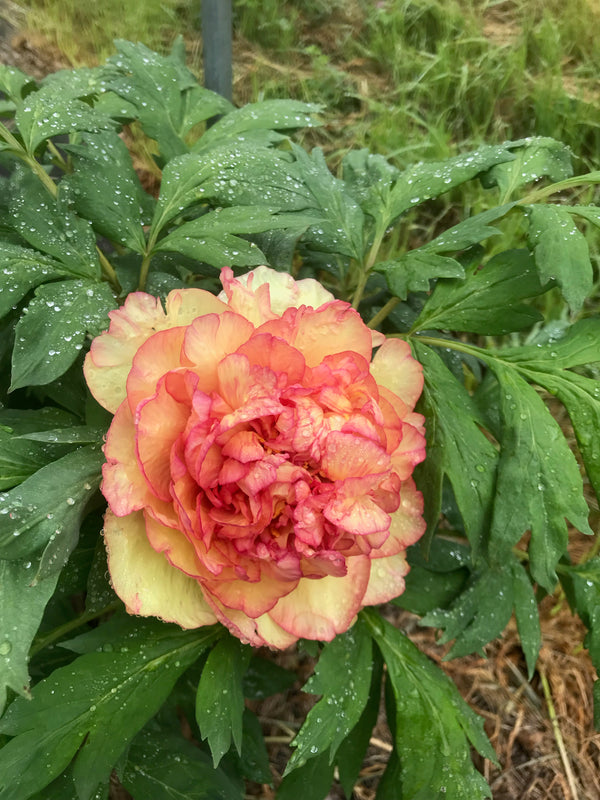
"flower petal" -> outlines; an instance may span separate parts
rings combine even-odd
[[[125,603],[129,613],[145,616],[156,616],[168,622],[174,622],[185,628],[194,628],[212,624],[218,620],[205,599],[201,588],[197,581],[172,566],[164,556],[153,549],[147,538],[143,514],[137,512],[120,519],[107,510],[104,526],[104,537],[107,549],[109,569],[114,590]]]
[[[370,571],[370,562],[366,556],[355,556],[347,559],[348,571],[345,577],[333,577],[329,576],[318,579],[301,578],[296,589],[278,602],[269,615],[280,627],[297,637],[325,641],[329,641],[349,628],[362,605],[362,600],[368,584]]]
[[[408,573],[409,568],[404,550],[395,555],[385,558],[372,558],[371,563],[371,569],[368,586],[362,601],[363,606],[382,604],[389,601],[403,593],[405,586],[404,576]]]
[[[375,354],[371,366],[371,373],[379,385],[384,386],[404,401],[408,408],[412,410],[421,394],[424,380],[422,366],[413,358],[409,344],[401,339],[387,339]]]

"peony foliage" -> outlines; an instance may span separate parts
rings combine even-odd
[[[379,714],[382,691],[394,746],[376,798],[472,800],[492,795],[470,752],[495,760],[482,723],[449,679],[394,623],[403,608],[440,631],[452,657],[483,651],[515,615],[528,677],[534,676],[541,640],[537,601],[560,588],[588,630],[584,645],[600,667],[600,572],[589,510],[600,494],[600,333],[593,258],[600,218],[596,205],[568,204],[575,190],[598,183],[600,173],[575,175],[567,147],[543,137],[512,141],[400,170],[380,154],[351,150],[334,169],[321,150],[300,146],[293,132],[320,125],[319,107],[291,100],[264,101],[239,108],[200,86],[187,68],[179,43],[167,57],[130,42],[117,42],[117,53],[103,67],[60,71],[38,83],[13,67],[0,66],[0,678],[0,800],[107,800],[115,775],[135,800],[183,797],[243,798],[247,782],[273,783],[257,702],[288,690],[299,677],[282,664],[282,651],[313,660],[313,673],[302,689],[318,698],[291,743],[294,748],[276,795],[279,800],[323,800],[335,779],[350,797]],[[414,232],[419,213],[468,180],[482,185],[482,207],[424,241]],[[572,531],[591,535],[588,556],[575,564],[568,555]]]

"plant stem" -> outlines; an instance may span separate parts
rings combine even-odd
[[[119,600],[115,600],[99,611],[89,612],[84,613],[78,617],[54,629],[44,636],[36,640],[29,652],[30,657],[32,657],[53,642],[63,638],[67,634],[93,620],[105,615],[122,607],[122,602]]]
[[[399,297],[392,297],[373,317],[367,324],[367,327],[374,329],[384,320],[400,301]]]
[[[353,296],[352,307],[357,309],[362,299],[369,275],[370,271],[375,263],[377,259],[378,252],[385,235],[385,228],[377,230],[371,247],[363,264],[363,269]]]
[[[585,175],[573,177],[533,191],[517,202],[520,205],[527,205],[532,204],[544,199],[553,194],[582,185],[593,183],[600,183],[600,171],[594,171]]]

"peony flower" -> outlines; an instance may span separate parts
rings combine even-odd
[[[351,626],[362,606],[382,603],[402,593],[408,568],[404,551],[423,534],[422,499],[411,478],[414,466],[424,458],[423,418],[412,411],[422,389],[422,371],[405,342],[369,330],[353,308],[336,299],[315,280],[294,281],[290,276],[261,266],[237,280],[229,267],[222,270],[223,291],[218,297],[197,288],[170,292],[164,311],[159,300],[139,291],[129,296],[122,308],[112,312],[109,330],[94,340],[85,363],[85,377],[94,396],[114,417],[106,438],[102,490],[109,506],[103,527],[112,586],[133,615],[156,616],[190,629],[219,621],[242,641],[284,649],[301,637],[328,641]]]

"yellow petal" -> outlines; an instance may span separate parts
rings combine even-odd
[[[206,601],[199,583],[171,565],[163,554],[155,551],[149,543],[146,533],[143,513],[137,512],[120,519],[108,511],[105,517],[104,536],[107,549],[109,570],[114,590],[125,603],[129,613],[144,616],[156,616],[168,622],[174,622],[185,628],[194,628],[215,623],[217,619]]]

